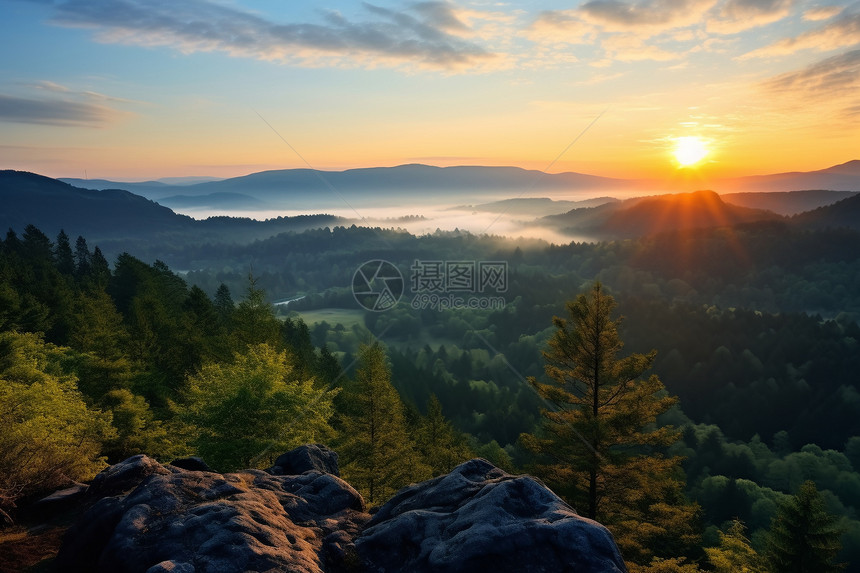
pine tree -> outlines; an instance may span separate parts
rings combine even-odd
[[[403,404],[390,379],[391,372],[381,345],[363,346],[360,351],[360,365],[354,382],[347,390],[347,403],[351,410],[342,418],[343,440],[338,449],[345,463],[342,470],[345,479],[355,486],[370,504],[377,504],[385,501],[400,488],[415,480],[425,478],[429,473],[418,457],[415,445],[408,433]]]
[[[431,393],[427,406],[427,415],[421,419],[417,434],[417,443],[423,459],[429,465],[432,476],[439,475],[448,472],[459,464],[470,459],[474,456],[465,439],[453,426],[443,413],[441,404],[435,395]]]
[[[78,236],[76,242],[74,255],[75,263],[76,276],[81,277],[86,277],[91,273],[92,267],[91,262],[92,256],[88,248],[86,240],[83,236]]]
[[[832,563],[841,549],[840,539],[842,532],[836,523],[836,518],[827,512],[823,499],[812,481],[806,481],[800,487],[797,493],[779,508],[772,522],[767,539],[767,556],[772,570],[781,573],[828,573],[841,571],[845,565]]]
[[[649,564],[653,557],[675,557],[683,555],[699,539],[693,520],[698,509],[683,497],[683,476],[679,458],[664,457],[662,450],[677,440],[680,434],[671,427],[656,427],[656,418],[677,402],[676,398],[668,396],[657,375],[640,378],[652,365],[656,352],[616,358],[623,346],[618,333],[620,318],[612,318],[615,302],[597,282],[588,295],[583,294],[567,304],[569,319],[554,317],[555,332],[545,353],[547,384],[531,378],[530,383],[552,407],[542,411],[544,420],[539,434],[521,436],[522,444],[540,457],[534,471],[587,516],[608,526],[615,536],[625,558],[641,565]]]
[[[769,573],[762,557],[757,553],[746,536],[744,524],[740,520],[734,519],[727,532],[719,532],[720,545],[716,547],[706,547],[705,551],[716,573]]]
[[[107,260],[98,246],[96,246],[91,257],[91,271],[94,283],[99,288],[104,289],[107,285],[111,277],[110,267]]]
[[[75,267],[74,256],[71,247],[69,238],[63,229],[59,231],[54,249],[54,256],[57,269],[62,275],[71,276],[75,273]]]
[[[232,314],[232,322],[231,341],[234,351],[243,352],[245,348],[253,345],[266,343],[275,348],[283,347],[280,334],[281,324],[275,315],[273,307],[265,300],[265,291],[257,286],[257,279],[249,273],[248,278],[248,287],[245,299],[240,302]]]
[[[235,310],[235,305],[229,289],[225,284],[221,283],[215,294],[214,305],[220,322],[225,325],[229,324],[229,322]]]

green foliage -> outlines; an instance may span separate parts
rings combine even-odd
[[[349,409],[342,419],[342,433],[338,448],[343,464],[341,470],[344,478],[356,487],[370,504],[378,504],[385,501],[400,488],[414,481],[428,477],[429,469],[423,462],[418,454],[416,445],[407,430],[403,403],[391,383],[391,373],[383,348],[377,344],[360,349],[360,365],[353,383],[346,388],[345,397]]]
[[[705,548],[705,552],[716,573],[769,573],[764,560],[753,548],[749,540],[745,535],[745,527],[740,520],[734,519],[727,531],[719,533],[720,546],[711,548]]]
[[[802,484],[796,494],[780,507],[773,521],[767,539],[767,557],[772,570],[782,573],[826,573],[842,571],[846,565],[833,563],[841,548],[840,536],[842,532],[837,525],[836,518],[827,512],[823,498],[811,480]]]
[[[304,443],[319,441],[331,437],[331,429],[328,422],[333,412],[332,400],[337,391],[317,388],[312,379],[301,379],[294,374],[293,359],[284,351],[278,352],[266,344],[256,344],[235,355],[232,363],[207,362],[196,374],[189,376],[183,417],[194,431],[193,442],[198,453],[211,465],[223,471],[262,466],[271,460],[272,452],[280,453]]]
[[[165,422],[157,419],[143,397],[133,394],[129,389],[116,389],[107,392],[101,401],[102,406],[112,414],[112,423],[116,431],[116,436],[106,441],[102,451],[107,457],[109,463],[116,463],[136,454],[144,453],[163,462],[169,462],[178,457],[189,455],[190,451],[181,438],[183,433],[176,422]]]
[[[0,332],[0,515],[8,514],[19,498],[51,490],[70,481],[90,478],[105,465],[100,453],[103,442],[113,437],[110,415],[87,407],[76,386],[76,378],[65,369],[68,358],[68,349],[44,343],[40,335],[28,333]]]
[[[680,433],[669,427],[656,427],[657,416],[667,411],[677,400],[667,396],[657,376],[639,379],[653,361],[654,355],[633,354],[619,360],[616,356],[623,346],[618,334],[619,319],[612,318],[615,302],[597,282],[588,295],[581,295],[567,306],[569,319],[554,318],[556,331],[545,354],[548,383],[541,383],[533,378],[529,381],[552,408],[542,411],[545,418],[540,435],[522,435],[523,446],[540,456],[535,470],[557,491],[564,495],[587,516],[608,525],[626,558],[638,564],[650,563],[654,556],[671,557],[682,555],[698,540],[694,524],[696,509],[684,499],[678,458],[666,457],[661,450],[678,439]]]
[[[246,347],[258,344],[268,344],[273,347],[278,347],[280,343],[280,323],[275,316],[271,305],[266,302],[264,291],[257,286],[257,280],[249,273],[248,280],[247,293],[245,299],[240,302],[231,316],[233,326],[231,336],[232,345],[235,351],[243,352]]]
[[[464,436],[456,430],[443,414],[441,405],[435,395],[431,395],[427,405],[427,415],[421,419],[416,435],[417,446],[424,463],[428,465],[433,476],[440,475],[448,472],[461,463],[475,457]]]

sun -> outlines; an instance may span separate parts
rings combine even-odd
[[[709,151],[705,143],[701,138],[693,136],[679,137],[675,139],[675,147],[673,153],[678,163],[681,167],[689,167],[698,163],[708,155]]]

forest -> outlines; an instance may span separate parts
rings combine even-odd
[[[797,519],[813,517],[816,543],[805,549],[819,564],[805,571],[860,570],[860,393],[858,385],[860,326],[860,232],[837,228],[803,229],[782,220],[707,229],[684,229],[640,238],[564,245],[442,231],[419,237],[397,229],[338,227],[287,232],[246,245],[219,243],[154,244],[111,261],[84,237],[48,236],[34,226],[7,234],[0,247],[0,517],[14,522],[17,509],[69,479],[86,480],[106,465],[142,451],[162,461],[198,454],[219,471],[265,466],[286,449],[307,442],[324,442],[340,452],[343,472],[371,504],[379,504],[403,485],[443,473],[464,460],[478,455],[509,471],[537,474],[579,510],[609,525],[632,571],[790,571],[787,546],[798,546]],[[504,261],[507,273],[503,308],[413,308],[414,288],[386,312],[363,311],[350,288],[357,267],[376,259],[390,262],[407,277],[417,261]],[[582,319],[601,315],[612,347],[599,371],[623,372],[615,377],[644,406],[636,423],[612,421],[616,441],[594,458],[560,428],[579,428],[586,436],[596,422],[571,405],[605,390],[564,390],[575,363],[564,362]],[[382,443],[365,438],[370,423],[383,424]]]

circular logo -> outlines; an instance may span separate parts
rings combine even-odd
[[[377,312],[388,310],[397,304],[404,292],[404,280],[398,268],[388,261],[377,259],[365,262],[355,272],[352,283],[352,290],[355,300],[365,309]]]

